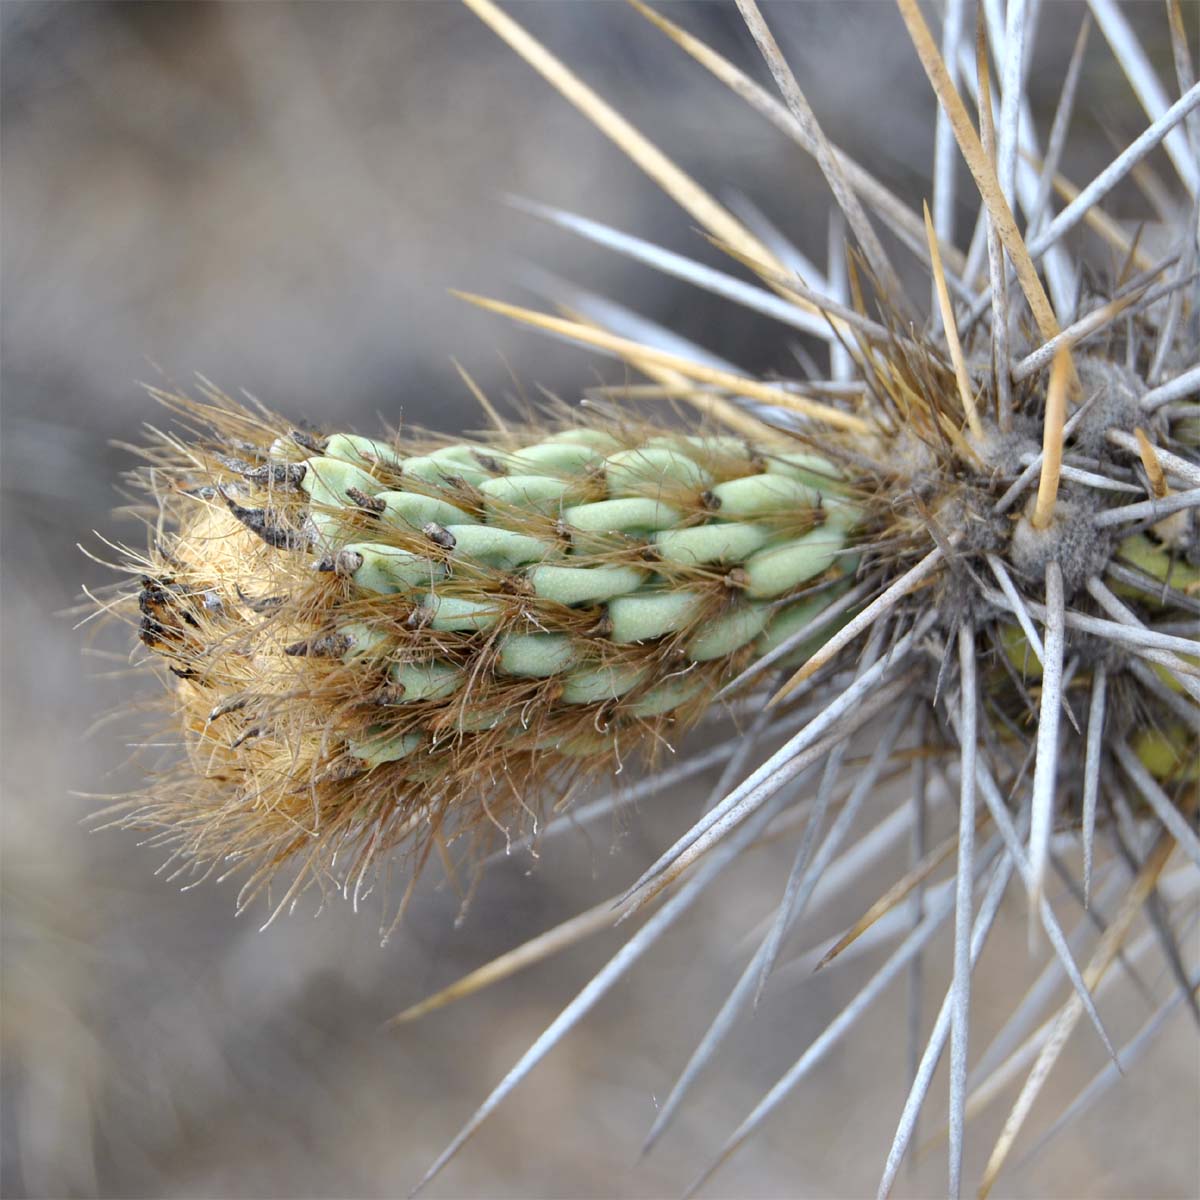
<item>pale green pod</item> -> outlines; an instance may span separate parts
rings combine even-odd
[[[347,494],[349,489],[354,488],[371,497],[381,490],[381,484],[363,469],[348,462],[323,456],[311,458],[305,461],[306,470],[300,485],[313,503],[330,507],[345,508],[351,503]],[[314,518],[324,514],[313,513]]]
[[[342,515],[352,503],[347,493],[352,487],[371,497],[381,489],[381,484],[365,471],[355,465],[338,459],[323,457],[314,457],[305,461],[306,470],[300,485],[310,498],[309,521],[317,531],[322,548],[329,550],[344,538],[354,536],[354,524]],[[329,508],[338,511],[322,511]]]
[[[348,664],[354,659],[372,654],[375,651],[390,645],[391,639],[387,633],[372,626],[359,622],[349,622],[338,627],[339,634],[350,639],[350,644],[341,657],[343,662]]]
[[[460,525],[454,524],[444,527],[456,542],[451,551],[455,559],[469,561],[504,570],[512,570],[519,566],[541,561],[558,553],[558,548],[553,543],[498,527],[475,524]]]
[[[510,472],[517,474],[558,474],[577,475],[582,473],[589,464],[601,460],[600,452],[588,444],[558,441],[551,440],[536,444],[503,457],[503,461]]]
[[[582,668],[571,672],[564,678],[561,699],[564,703],[573,704],[598,703],[616,699],[630,691],[646,678],[649,669],[646,665],[618,664]]]
[[[442,486],[449,479],[460,479],[469,484],[476,485],[492,477],[491,473],[482,467],[477,461],[461,462],[445,456],[443,452],[433,455],[412,457],[404,460],[402,471],[403,476]]]
[[[479,486],[490,519],[503,519],[506,509],[515,508],[550,515],[558,512],[562,506],[565,494],[577,486],[575,482],[544,475],[506,475],[486,479]]]
[[[665,447],[651,447],[620,451],[607,457],[604,461],[609,496],[613,498],[628,495],[646,495],[669,483],[679,484],[698,490],[706,489],[712,482],[712,476],[690,458],[677,450]]]
[[[620,449],[620,443],[616,438],[604,431],[596,429],[577,428],[563,431],[551,435],[544,440],[551,443],[580,445],[592,448],[602,454],[612,453]]]
[[[444,699],[453,695],[461,686],[465,676],[462,668],[435,660],[422,663],[396,663],[389,669],[389,680],[392,685],[403,689],[403,703],[419,701]]]
[[[471,633],[490,629],[499,622],[501,610],[498,602],[481,602],[455,597],[448,597],[430,593],[423,598],[422,607],[429,615],[428,627],[438,631]]]
[[[576,640],[565,634],[534,633],[530,634],[507,634],[501,639],[498,667],[505,674],[529,678],[544,678],[568,671],[582,659],[583,654]]]
[[[604,533],[647,533],[674,527],[683,517],[679,511],[651,498],[627,497],[568,507],[563,512],[563,519],[570,526],[583,532]]]
[[[755,646],[757,653],[764,654],[774,649],[820,614],[845,589],[840,587],[807,600],[791,605],[776,615]],[[855,613],[854,609],[841,613],[814,635],[807,638],[778,662],[781,667],[795,667],[807,661],[818,649],[851,620]]]
[[[492,709],[474,709],[468,708],[459,712],[450,729],[444,728],[440,731],[439,737],[445,737],[447,732],[485,732],[494,728],[500,724],[503,715]]]
[[[842,477],[841,472],[826,460],[816,455],[800,452],[792,453],[774,453],[766,456],[766,471],[770,474],[776,474],[791,478],[807,484],[824,493],[837,486]]]
[[[369,768],[403,759],[415,751],[423,743],[424,735],[418,732],[411,732],[400,735],[390,735],[382,731],[360,739],[350,739],[348,743],[352,754],[363,761]]]
[[[820,493],[808,484],[784,475],[759,474],[728,481],[714,486],[710,492],[718,504],[715,515],[720,519],[741,520],[799,512],[816,507],[820,500]]]
[[[705,688],[705,679],[697,672],[690,672],[673,677],[650,689],[641,697],[625,706],[623,711],[632,716],[646,718],[660,715],[676,708],[697,696]]]
[[[704,662],[728,656],[757,637],[766,625],[771,615],[770,606],[763,604],[742,604],[707,623],[703,631],[689,642],[684,651],[688,658],[696,662]]]
[[[402,491],[384,491],[377,494],[376,499],[384,502],[386,508],[380,515],[381,520],[395,526],[420,532],[426,524],[435,523],[443,525],[476,523],[471,514],[444,500],[422,494]]]
[[[761,654],[765,654],[774,649],[807,624],[822,611],[839,595],[841,591],[831,589],[807,600],[801,600],[777,611],[764,633],[758,638],[755,649]]]
[[[821,574],[835,562],[845,543],[844,533],[835,527],[823,526],[785,544],[760,551],[746,560],[743,567],[746,577],[746,594],[755,598],[770,598],[783,595],[805,581]]]
[[[657,533],[653,539],[659,556],[664,560],[686,565],[699,565],[715,562],[740,563],[756,551],[761,550],[770,540],[770,531],[757,524],[728,522]]]
[[[539,597],[567,605],[599,602],[637,590],[646,575],[641,569],[625,566],[571,567],[541,564],[528,571],[528,579]]]
[[[609,637],[614,643],[625,644],[656,638],[682,630],[693,619],[703,603],[703,599],[699,594],[685,590],[638,593],[617,597],[608,603],[608,613],[611,630]]]
[[[324,452],[325,457],[342,459],[354,464],[369,464],[379,462],[397,468],[401,466],[403,460],[393,447],[382,441],[351,434],[340,433],[331,435],[327,441]]]
[[[384,595],[408,591],[416,587],[428,587],[445,576],[445,565],[408,551],[378,543],[359,542],[346,545],[343,551],[360,555],[362,562],[352,574],[355,585],[367,591]]]

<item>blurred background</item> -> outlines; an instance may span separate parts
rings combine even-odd
[[[752,370],[794,370],[793,344],[776,328],[581,246],[504,204],[507,193],[561,205],[715,263],[716,255],[670,203],[469,13],[452,3],[6,3],[1,6],[3,645],[3,972],[0,1188],[5,1196],[403,1196],[490,1088],[622,939],[611,933],[413,1026],[381,1032],[393,1012],[627,884],[693,817],[714,776],[491,870],[461,922],[457,896],[430,871],[400,931],[381,949],[378,910],[306,909],[259,934],[263,909],[234,918],[235,882],[184,893],[155,874],[160,857],[130,833],[91,832],[82,822],[109,797],[140,785],[132,710],[154,684],[128,671],[130,636],[122,627],[75,630],[81,589],[112,582],[75,544],[104,557],[101,538],[142,540],[135,523],[110,515],[141,424],[163,419],[139,383],[191,385],[197,372],[295,417],[369,432],[401,418],[450,432],[482,423],[450,361],[456,357],[498,404],[544,387],[568,399],[620,369],[473,311],[447,294],[453,286],[527,302],[531,263],[615,297]],[[794,845],[773,845],[738,867],[521,1087],[431,1189],[431,1196],[654,1196],[678,1193],[725,1135],[882,960],[871,955],[837,973],[780,984],[732,1041],[663,1144],[638,1164],[640,1137],[749,952],[746,934],[776,903]],[[824,260],[828,205],[815,167],[621,4],[547,0],[508,8],[718,194],[743,190],[809,255]],[[897,987],[712,1186],[714,1196],[872,1195],[904,1090],[903,990]],[[925,197],[933,101],[891,4],[819,1],[766,7],[826,132],[913,204]],[[1004,1195],[1191,1197],[1200,1185],[1196,1044],[1182,1011],[1136,1071],[1044,1155],[1003,1181]],[[1083,176],[1143,123],[1095,36],[1066,170]],[[1029,976],[1022,906],[1012,899],[976,1003],[995,1023]],[[1030,85],[1035,111],[1048,122],[1082,8],[1048,3]],[[671,15],[763,78],[732,4],[672,3]],[[1046,1120],[1103,1062],[1084,1030],[1035,1114]],[[868,880],[863,892],[804,928],[797,948],[835,934],[879,890]],[[1162,5],[1126,5],[1160,65],[1169,65]],[[932,1153],[901,1186],[913,1195],[942,1191],[945,1160]],[[1114,1000],[1104,1015],[1127,1037],[1146,1010]],[[1003,1113],[988,1114],[968,1168],[977,1174]],[[946,946],[936,945],[928,1000],[940,1000]],[[1139,196],[1119,194],[1114,209],[1137,220]]]

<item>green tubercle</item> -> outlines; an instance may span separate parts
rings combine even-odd
[[[396,468],[401,466],[402,458],[393,447],[381,441],[350,434],[334,434],[327,439],[324,455],[329,458],[344,460],[352,464],[364,465],[368,467],[377,462]]]
[[[563,518],[567,525],[582,532],[603,533],[645,534],[674,527],[683,517],[679,511],[653,499],[638,497],[628,497],[594,502],[565,508]]]
[[[739,564],[769,543],[771,536],[769,529],[759,524],[736,522],[727,522],[656,533],[653,540],[659,555],[665,561],[694,566],[711,563]]]
[[[322,456],[308,459],[304,464],[306,469],[300,485],[310,498],[309,519],[316,530],[323,546],[330,547],[353,535],[354,525],[337,511],[345,512],[354,508],[348,493],[353,488],[371,498],[382,489],[379,481],[359,467],[339,459]]]
[[[448,663],[433,661],[422,663],[396,663],[389,669],[389,682],[403,693],[401,703],[438,700],[449,698],[461,687],[466,673],[460,668]]]
[[[807,484],[824,495],[839,489],[839,484],[842,478],[841,473],[826,460],[814,454],[799,452],[795,453],[772,453],[766,457],[766,470],[768,474],[783,476]]]
[[[429,484],[445,486],[451,480],[459,479],[471,485],[477,485],[492,477],[492,473],[483,467],[468,447],[450,447],[430,455],[408,458],[403,461],[402,475]]]
[[[341,556],[344,562],[347,557],[356,555],[361,561],[351,576],[356,584],[368,592],[385,595],[408,591],[417,587],[427,587],[444,577],[446,569],[443,564],[405,550],[376,543],[350,543],[344,547]]]
[[[839,588],[822,593],[807,600],[801,600],[776,612],[766,630],[758,638],[755,649],[761,656],[777,648],[821,613],[845,588]],[[784,666],[805,661],[839,626],[835,624],[803,644],[781,661]],[[842,623],[850,618],[847,614]]]
[[[428,614],[428,627],[436,631],[473,633],[493,628],[499,621],[502,609],[496,599],[477,601],[456,597],[441,596],[431,592],[422,599],[421,609]]]
[[[573,567],[542,564],[531,569],[528,574],[529,581],[538,597],[569,606],[603,601],[632,592],[640,586],[647,573],[640,569],[621,565],[586,567]]]
[[[549,440],[526,448],[504,457],[503,461],[510,472],[517,475],[533,475],[544,474],[577,476],[593,463],[599,463],[602,456],[599,451],[588,444]]]
[[[301,485],[313,503],[334,508],[346,508],[352,506],[348,493],[352,487],[372,497],[381,490],[380,482],[360,467],[340,459],[322,456],[308,459],[305,463],[306,470]]]
[[[500,651],[497,664],[498,669],[509,675],[527,678],[544,678],[565,672],[582,660],[583,652],[575,640],[564,634],[507,634],[500,640]]]
[[[712,476],[693,460],[676,450],[661,445],[622,451],[608,456],[604,462],[609,498],[625,496],[650,495],[669,483],[697,489],[707,488],[712,482]]]
[[[558,513],[568,497],[578,498],[578,486],[570,481],[543,475],[506,475],[488,479],[479,485],[490,520],[502,518],[505,508],[531,511],[546,515]]]
[[[688,658],[695,662],[704,662],[727,657],[756,638],[762,631],[771,617],[772,608],[765,604],[742,603],[707,624],[702,632],[689,642],[685,651]]]
[[[794,514],[816,507],[820,500],[820,492],[808,484],[784,475],[765,474],[748,476],[718,484],[710,490],[718,505],[716,515],[722,519],[735,520],[748,520],[760,517],[777,517],[783,514]]]
[[[834,564],[845,543],[844,533],[835,526],[827,525],[812,531],[792,541],[760,551],[747,559],[744,565],[747,595],[760,599],[774,598],[785,594],[804,582],[821,574]]]
[[[1040,680],[1043,673],[1042,665],[1020,626],[1015,623],[1000,625],[999,638],[1002,649],[1009,662],[1024,679],[1032,681]]]
[[[670,678],[645,692],[642,696],[626,705],[624,711],[635,717],[646,718],[662,715],[675,709],[698,696],[705,689],[706,681],[698,672],[693,671]]]
[[[348,744],[351,753],[369,767],[374,767],[404,759],[420,747],[425,739],[423,733],[411,732],[400,735],[392,735],[385,730],[371,731],[364,739],[350,739]]]
[[[338,634],[350,639],[350,644],[342,653],[342,661],[347,664],[361,657],[371,656],[375,651],[388,647],[391,640],[387,633],[379,629],[360,622],[349,622],[338,626]]]
[[[647,677],[650,669],[646,665],[619,664],[582,668],[573,671],[564,677],[561,698],[563,702],[569,704],[599,703],[617,699],[634,688]]]
[[[611,640],[618,644],[628,644],[653,639],[681,631],[692,621],[702,606],[703,600],[699,594],[686,590],[672,591],[644,591],[612,599],[608,605]]]
[[[510,570],[554,556],[558,551],[553,543],[495,526],[474,524],[464,525],[453,524],[445,527],[454,544],[449,549],[454,561],[476,562],[485,566],[505,570]]]
[[[444,500],[419,493],[400,491],[383,491],[374,498],[386,505],[380,516],[380,520],[401,529],[419,532],[430,522],[443,525],[475,523],[474,518],[466,511]]]

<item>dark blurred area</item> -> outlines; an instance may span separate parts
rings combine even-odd
[[[163,856],[130,833],[94,832],[84,819],[139,783],[158,751],[141,745],[136,710],[155,685],[129,670],[131,635],[117,623],[76,629],[83,591],[112,583],[105,540],[143,542],[140,525],[113,512],[141,425],[166,419],[139,383],[190,388],[197,373],[300,419],[368,432],[401,419],[451,432],[483,423],[451,360],[458,359],[501,407],[544,388],[567,399],[621,369],[473,310],[447,292],[457,287],[524,302],[529,263],[618,299],[750,369],[794,370],[792,346],[779,328],[583,246],[504,204],[511,193],[580,212],[716,264],[720,257],[666,198],[465,9],[446,3],[4,3],[2,7],[2,307],[3,973],[0,1191],[6,1196],[391,1196],[405,1194],[480,1100],[624,936],[611,933],[415,1025],[384,1033],[380,1023],[421,996],[623,887],[691,820],[716,776],[492,869],[460,921],[458,895],[431,870],[396,936],[380,948],[380,903],[307,905],[260,934],[264,907],[234,918],[236,880],[187,892],[155,873]],[[433,1196],[654,1196],[675,1193],[875,966],[877,958],[773,991],[728,1048],[664,1144],[639,1165],[636,1153],[655,1110],[749,953],[745,937],[776,903],[795,846],[771,845],[738,868],[513,1096],[430,1191]],[[510,11],[715,191],[744,190],[807,254],[824,261],[828,205],[816,167],[620,3],[513,3]],[[782,40],[828,133],[912,203],[924,197],[934,103],[890,4],[819,2],[776,6]],[[872,1193],[905,1088],[900,994],[891,994],[849,1047],[834,1053],[758,1140],[720,1175],[713,1194],[792,1197]],[[1051,1153],[1008,1181],[1006,1195],[1185,1196],[1197,1185],[1194,1046],[1181,1014],[1177,1029]],[[762,77],[733,5],[679,2],[670,13]],[[1011,930],[997,941],[997,1019],[1010,953],[1028,978],[1023,913],[1013,900]],[[1075,37],[1079,6],[1044,4],[1048,61]],[[1055,1097],[1068,1097],[1102,1061],[1087,1042],[1064,1059]],[[931,1153],[903,1187],[918,1194],[943,1189],[944,1162]],[[807,947],[858,915],[861,895],[798,936]],[[1138,126],[1124,93],[1079,117]],[[1071,154],[1081,173],[1110,154],[1100,134]],[[1036,112],[1052,111],[1059,80],[1032,73]],[[938,1004],[940,971],[929,970],[928,1001]]]

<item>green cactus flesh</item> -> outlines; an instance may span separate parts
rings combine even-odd
[[[317,541],[327,553],[339,550],[354,588],[367,595],[405,597],[430,631],[468,634],[501,630],[489,667],[493,674],[558,680],[562,704],[594,704],[618,700],[651,674],[638,665],[619,671],[602,666],[605,644],[631,647],[668,641],[684,665],[727,660],[755,640],[767,647],[771,623],[791,624],[789,606],[767,606],[837,567],[852,527],[833,466],[812,455],[766,455],[735,439],[655,435],[632,447],[601,431],[577,430],[509,452],[459,445],[407,458],[387,444],[341,434],[329,438],[321,455],[304,459],[308,514]],[[660,715],[695,698],[691,685],[639,696],[638,715]],[[558,608],[598,611],[598,632],[552,632],[556,620],[579,626]],[[369,520],[373,541],[341,540],[362,526],[362,507],[348,500],[350,488],[383,507]],[[466,676],[458,663],[431,658],[423,667]],[[808,619],[820,610],[820,600],[802,606]],[[526,592],[522,605],[503,593]],[[418,687],[413,704],[430,698]],[[360,755],[374,763],[379,753]]]

